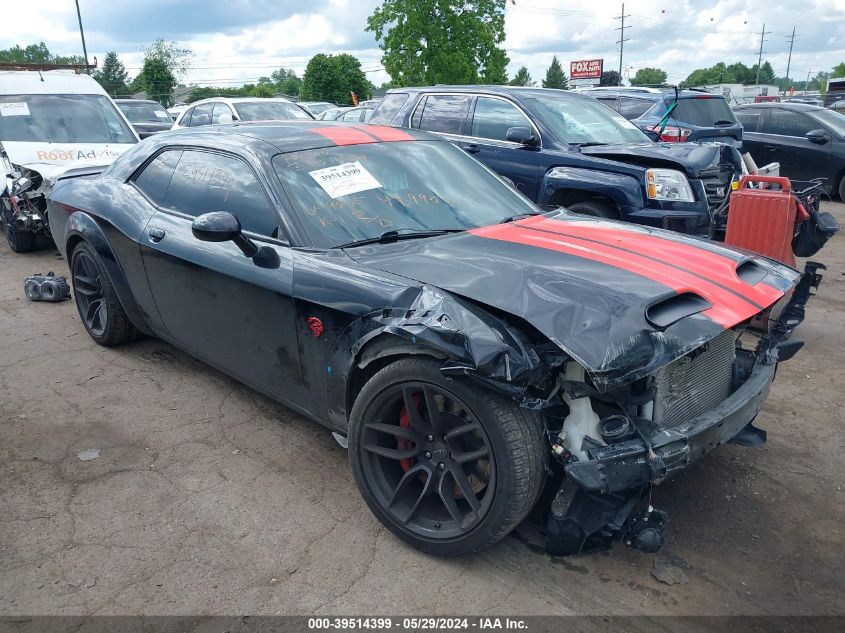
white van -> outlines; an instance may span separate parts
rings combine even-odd
[[[0,183],[0,208],[10,246],[16,253],[33,249],[36,233],[49,233],[44,198],[57,177],[70,168],[107,165],[140,140],[135,131],[105,91],[92,77],[64,70],[49,71],[0,71],[0,154],[4,154],[0,167],[4,171],[5,183]]]

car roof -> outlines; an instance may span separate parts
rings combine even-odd
[[[799,111],[816,111],[826,109],[822,106],[808,103],[796,102],[785,102],[765,102],[749,104],[743,104],[732,106],[735,110],[753,108],[775,108]]]
[[[278,97],[269,98],[253,97],[228,97],[218,96],[195,101],[187,105],[190,107],[207,103],[212,103],[219,102],[236,105],[240,103],[263,102],[274,102],[295,103],[289,99]]]
[[[0,94],[74,94],[107,95],[106,91],[90,76],[86,74],[80,74],[67,70],[55,70],[51,71],[0,71]]]
[[[492,85],[454,85],[438,84],[433,86],[397,88],[388,90],[388,94],[392,93],[415,92],[427,92],[431,93],[444,92],[476,94],[480,93],[530,97],[548,95],[553,93],[557,96],[564,96],[577,99],[587,97],[571,91],[556,89],[533,87]]]
[[[153,100],[145,99],[119,98],[113,100],[119,104],[151,104],[160,105],[158,101]]]

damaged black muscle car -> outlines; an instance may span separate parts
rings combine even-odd
[[[648,552],[661,546],[666,516],[646,501],[650,488],[724,442],[759,445],[766,435],[752,425],[768,394],[778,362],[788,359],[801,345],[789,338],[820,275],[814,263],[803,274],[770,260],[683,235],[555,210],[545,213],[486,168],[448,142],[425,133],[385,127],[312,121],[208,127],[161,133],[130,150],[99,176],[81,175],[60,180],[48,199],[52,234],[70,265],[74,296],[83,325],[94,340],[108,346],[129,342],[139,333],[160,337],[345,437],[354,478],[373,514],[397,536],[427,552],[452,556],[488,546],[510,532],[538,502],[548,477],[562,481],[547,510],[548,549],[561,554],[608,546],[617,538]]]

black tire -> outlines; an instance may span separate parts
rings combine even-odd
[[[13,252],[18,253],[31,252],[35,246],[35,234],[28,232],[21,232],[16,229],[14,221],[6,216],[5,221],[6,236],[9,246]]]
[[[540,416],[519,407],[514,401],[483,390],[469,382],[442,376],[438,360],[409,356],[382,368],[364,385],[351,410],[349,432],[349,459],[356,483],[369,508],[386,527],[402,539],[426,553],[448,556],[465,554],[492,545],[513,530],[527,515],[541,494],[545,478],[545,463]],[[430,402],[438,412],[436,426],[431,423]],[[412,416],[408,403],[418,410]]]
[[[838,193],[840,202],[845,202],[845,175],[839,180],[838,189]]]
[[[71,256],[71,274],[74,298],[83,326],[94,341],[101,345],[110,347],[124,344],[136,338],[137,330],[128,318],[105,271],[101,258],[89,244],[83,241],[75,247]]]
[[[597,217],[617,220],[621,219],[617,208],[609,203],[593,200],[579,202],[566,206],[569,210],[575,213]]]

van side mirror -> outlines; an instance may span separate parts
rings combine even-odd
[[[828,142],[829,138],[826,133],[823,129],[816,129],[806,133],[805,138],[811,142],[817,144],[822,145]]]
[[[531,128],[527,127],[519,126],[508,128],[506,136],[507,141],[521,144],[530,147],[536,147],[539,143],[539,139],[534,134]]]
[[[268,246],[258,246],[253,241],[243,234],[240,222],[234,215],[228,212],[220,211],[210,212],[196,217],[192,223],[192,233],[197,240],[208,242],[219,242],[232,241],[246,257],[251,258],[256,266],[272,269],[280,267],[280,259],[278,253],[272,248]]]

